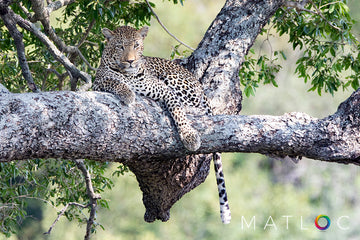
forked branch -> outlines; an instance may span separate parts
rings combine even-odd
[[[47,232],[43,233],[46,234],[50,234],[52,230],[55,226],[58,221],[59,221],[60,217],[64,215],[69,206],[76,206],[82,208],[86,208],[89,206],[81,204],[75,202],[71,202],[67,204],[64,207],[59,213],[57,217],[52,224]]]
[[[76,159],[74,161],[78,168],[81,172],[84,177],[84,178],[86,185],[87,194],[89,198],[89,204],[85,205],[74,202],[71,202],[65,205],[65,206],[59,213],[57,217],[53,223],[50,227],[48,231],[43,234],[50,234],[52,230],[58,221],[59,221],[60,217],[64,215],[69,206],[76,206],[82,208],[86,208],[90,207],[90,212],[89,217],[87,221],[86,233],[84,239],[86,240],[90,239],[91,233],[93,226],[96,214],[97,203],[97,199],[101,199],[100,195],[95,193],[93,188],[90,174],[85,165],[83,159]]]

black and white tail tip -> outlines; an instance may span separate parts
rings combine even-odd
[[[220,213],[221,219],[224,224],[229,224],[231,220],[231,214],[228,202],[225,184],[225,181],[223,172],[222,167],[221,154],[219,153],[213,153],[213,158],[216,177],[218,190],[219,194],[220,209]]]

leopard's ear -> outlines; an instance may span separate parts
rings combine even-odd
[[[114,35],[114,33],[110,30],[107,28],[103,28],[102,31],[103,35],[105,36],[108,41],[112,39]]]
[[[147,36],[148,30],[149,28],[147,26],[143,26],[145,27],[142,27],[139,31],[140,34],[143,39]]]

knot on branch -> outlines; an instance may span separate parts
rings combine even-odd
[[[131,171],[135,174],[143,194],[143,200],[146,210],[144,217],[144,220],[148,222],[152,222],[156,220],[167,221],[170,217],[170,209],[175,202],[180,199],[183,195],[196,187],[204,181],[209,173],[210,165],[212,158],[212,154],[206,155],[192,155],[175,159],[140,159],[136,161],[132,161],[127,164]]]

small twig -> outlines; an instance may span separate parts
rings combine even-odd
[[[12,209],[18,206],[18,204],[14,203],[5,203],[0,206],[0,210],[4,211],[4,209]]]
[[[338,28],[340,27],[335,26],[324,17],[321,12],[316,6],[313,2],[314,1],[308,0],[315,9],[318,15],[324,20],[333,28],[341,32],[343,32],[342,29]]]
[[[333,28],[341,32],[342,32],[342,29],[334,25],[323,16],[321,12],[311,0],[307,0],[300,2],[290,1],[284,2],[284,6],[292,8],[294,8],[299,11],[303,11],[308,12],[312,14],[320,16],[325,22]],[[306,8],[305,9],[305,5],[309,2],[314,7],[315,11],[310,10]]]
[[[101,198],[100,194],[96,194],[94,191],[92,184],[91,177],[89,171],[87,170],[83,159],[76,159],[78,160],[74,160],[74,161],[79,169],[82,173],[85,179],[86,187],[88,196],[90,200],[89,207],[90,205],[90,213],[89,218],[87,221],[86,234],[84,238],[86,240],[90,239],[91,231],[94,221],[96,214],[97,203],[97,199],[101,199]]]
[[[10,9],[6,6],[1,6],[1,18],[3,21],[14,41],[17,52],[18,59],[22,72],[23,77],[24,77],[27,82],[27,84],[31,91],[35,92],[39,92],[39,90],[34,81],[25,55],[25,47],[23,41],[23,36],[16,26],[16,21],[11,13]]]
[[[145,0],[145,1],[147,4],[150,10],[157,20],[158,22],[167,33],[177,41],[181,44],[190,49],[193,51],[196,50],[185,43],[180,40],[167,29],[161,21],[155,12],[152,8],[149,2],[147,1],[149,0]]]
[[[258,56],[258,60],[260,57],[263,46],[265,43],[266,42],[267,42],[270,49],[270,62],[272,62],[273,50],[273,48],[269,37],[271,34],[270,32],[272,28],[275,24],[276,23],[272,23],[272,24],[267,30],[266,38],[262,43],[260,46],[260,50]]]
[[[32,18],[32,14],[29,12],[27,8],[23,6],[22,2],[19,2],[18,4],[19,6],[26,15],[27,15],[28,19],[31,19]]]
[[[90,45],[92,45],[98,47],[99,46],[98,43],[93,42],[86,40],[83,42],[86,43]]]
[[[91,178],[90,174],[85,165],[83,159],[76,159],[78,160],[74,160],[78,168],[82,173],[85,179],[86,186],[87,190],[87,194],[88,194],[90,198],[95,199],[101,199],[101,197],[99,194],[95,194],[92,184]]]
[[[56,209],[56,207],[48,200],[41,198],[35,197],[24,195],[20,195],[13,198],[20,198],[33,199],[41,201],[48,204],[49,205],[53,208]]]
[[[69,202],[71,203],[66,204],[64,208],[62,209],[53,223],[50,227],[48,231],[43,234],[50,234],[52,230],[56,224],[59,220],[62,215],[64,215],[64,214],[68,207],[73,205],[76,206],[83,208],[87,208],[88,206],[89,205],[85,205],[74,202]]]
[[[79,49],[77,47],[77,53],[79,56],[83,61],[91,70],[95,71],[98,69],[91,66],[91,65],[83,55]]]
[[[312,14],[317,14],[317,13],[313,11],[306,8],[305,9],[305,5],[306,5],[308,1],[306,0],[307,1],[298,2],[292,1],[288,1],[284,2],[284,6],[291,8],[294,8],[299,11],[303,11],[308,12]]]
[[[341,1],[338,1],[334,2],[330,2],[323,5],[318,8],[320,9],[326,6],[335,4],[340,3],[344,3]]]
[[[68,75],[67,71],[66,73],[62,73],[62,74],[57,71],[54,69],[50,68],[50,65],[47,69],[47,72],[50,73],[54,73],[58,78],[59,79],[57,85],[51,89],[51,91],[55,91],[56,87],[57,88],[61,91],[63,87],[63,84],[64,80]]]
[[[81,52],[80,49],[80,48],[85,41],[86,43],[86,38],[87,38],[91,30],[95,24],[96,21],[94,20],[92,20],[84,34],[77,45],[76,46],[76,52],[71,54],[69,57],[70,60],[73,61],[73,58],[76,57],[77,54],[89,68],[90,69],[94,71],[98,70],[97,69],[91,66],[91,65]]]
[[[82,44],[86,41],[86,39],[88,36],[91,30],[95,24],[96,23],[95,18],[89,25],[89,26],[86,31],[84,35],[82,37],[79,42],[76,46],[78,48],[80,48]]]
[[[62,74],[61,74],[57,71],[54,69],[50,68],[50,65],[46,70],[49,72],[54,73],[58,78],[62,77]]]

